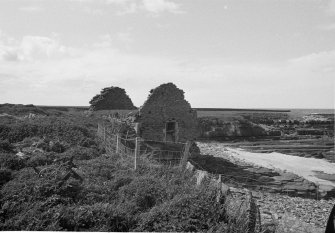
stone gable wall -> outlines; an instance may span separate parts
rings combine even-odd
[[[122,109],[132,110],[137,108],[133,105],[132,101],[123,88],[115,87],[111,86],[113,87],[109,87],[102,89],[101,93],[93,97],[91,101],[89,102],[91,105],[91,109],[95,111],[100,110],[111,110],[115,109],[119,110]]]
[[[164,131],[166,122],[170,120],[175,120],[178,124],[179,134],[178,141],[183,142],[198,137],[199,135],[196,111],[192,110],[191,106],[184,98],[184,92],[171,83],[164,84],[154,89],[140,110],[138,122],[140,123],[140,134],[144,139],[151,140],[157,140],[164,141]]]

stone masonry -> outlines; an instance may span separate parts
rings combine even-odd
[[[192,110],[191,106],[184,98],[184,92],[172,83],[166,83],[150,91],[150,95],[142,107],[140,108],[138,117],[136,121],[138,124],[138,132],[141,137],[147,140],[167,141],[178,142],[184,142],[195,139],[199,134],[196,111]]]
[[[129,110],[136,109],[131,100],[123,88],[115,87],[111,86],[113,87],[109,87],[102,89],[101,93],[93,97],[91,101],[89,102],[91,105],[91,109],[95,111],[98,110],[112,110],[114,109],[119,110],[124,109]]]

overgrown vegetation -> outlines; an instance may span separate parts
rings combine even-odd
[[[143,164],[134,172],[129,165],[130,161],[117,159],[117,155],[110,157],[105,156],[103,149],[95,137],[96,119],[74,116],[59,117],[49,116],[48,117],[7,121],[0,125],[0,161],[1,165],[0,174],[1,181],[0,204],[0,230],[46,230],[93,231],[217,231],[227,225],[230,220],[226,214],[224,207],[216,202],[216,190],[207,184],[196,187],[191,173],[182,172],[177,168]],[[73,159],[74,167],[68,168],[69,158]],[[72,176],[71,168],[82,180]]]
[[[143,166],[136,171],[128,170],[128,166],[124,166],[116,161],[112,163],[110,158],[103,156],[87,160],[76,160],[77,171],[84,179],[82,185],[73,179],[67,181],[62,187],[58,186],[62,176],[53,177],[52,172],[42,177],[38,177],[31,168],[26,167],[15,172],[14,178],[3,186],[1,190],[1,216],[0,230],[31,230],[110,231],[216,231],[220,229],[226,229],[230,220],[226,214],[224,207],[216,202],[216,190],[207,184],[198,187],[194,185],[191,174],[182,172],[176,168]],[[242,230],[233,232],[246,232]]]
[[[27,113],[44,115],[48,115],[48,113],[46,111],[39,107],[35,106],[31,104],[27,105],[17,104],[11,104],[5,103],[7,104],[0,104],[0,114],[4,113],[6,114],[18,116],[26,115]]]
[[[104,150],[95,136],[96,119],[79,116],[65,116],[60,117],[48,116],[48,117],[7,122],[0,125],[0,230],[12,231],[10,230],[85,231],[155,231],[230,232],[248,232],[246,208],[241,208],[241,200],[234,200],[223,197],[224,203],[217,202],[217,189],[205,181],[200,186],[196,186],[192,172],[180,171],[178,167],[159,166],[150,162],[139,165],[136,171],[132,170],[132,160],[120,159],[119,155],[105,155]]]

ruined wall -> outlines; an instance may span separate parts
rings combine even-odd
[[[129,110],[136,109],[128,95],[127,95],[125,90],[123,88],[115,87],[111,86],[113,87],[109,87],[102,89],[101,93],[93,97],[92,99],[89,103],[91,104],[91,109],[95,111],[100,110],[111,110],[115,109],[119,110],[121,109],[125,109]]]
[[[184,142],[190,139],[194,139],[199,136],[197,117],[196,111],[192,110],[190,105],[184,98],[184,92],[176,87],[173,83],[166,83],[168,84],[163,84],[152,90],[147,100],[141,108],[140,111],[138,121],[140,124],[140,136],[148,140],[158,140],[163,141],[165,136],[164,131],[166,122],[170,120],[175,120],[178,124],[178,142]]]

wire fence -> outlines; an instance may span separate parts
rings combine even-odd
[[[98,129],[97,133],[98,137],[102,139],[107,153],[108,155],[112,155],[116,154],[120,155],[122,159],[128,159],[133,161],[133,168],[136,169],[141,163],[145,163],[149,160],[158,162],[159,164],[172,165],[183,165],[180,163],[187,163],[187,160],[197,168],[207,173],[212,179],[220,179],[220,182],[234,188],[247,188],[262,192],[264,191],[276,193],[281,193],[296,197],[306,197],[320,199],[319,187],[315,184],[315,189],[307,190],[302,192],[302,191],[285,188],[285,184],[280,184],[273,182],[267,182],[252,178],[251,176],[236,175],[242,168],[226,167],[227,173],[218,172],[212,173],[205,168],[190,157],[185,158],[185,155],[190,153],[190,148],[186,148],[187,144],[185,143],[175,143],[150,140],[145,140],[139,137],[125,138],[116,133],[112,127],[107,127],[101,124],[98,124]],[[155,145],[160,144],[165,145],[172,144],[179,145],[181,149],[179,150],[170,150],[160,149],[154,146],[150,146],[151,143]],[[229,174],[228,170],[232,171],[234,168],[236,172],[233,176]]]
[[[133,165],[135,170],[140,164],[145,162],[149,160],[158,162],[159,164],[172,165],[180,165],[184,156],[189,151],[185,152],[186,143],[175,143],[159,141],[151,140],[145,140],[139,137],[124,138],[114,131],[113,124],[111,127],[107,127],[99,123],[97,133],[98,137],[103,141],[105,149],[108,155],[116,154],[120,155],[122,159],[130,159],[134,161]],[[155,145],[159,144],[165,147],[169,147],[169,145],[176,145],[180,150],[175,150],[161,149],[156,146],[152,146],[152,144]]]

